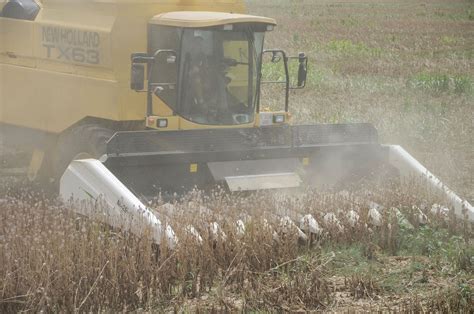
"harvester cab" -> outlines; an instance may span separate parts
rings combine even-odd
[[[150,195],[162,191],[186,190],[195,186],[205,187],[222,184],[231,191],[241,191],[276,188],[292,188],[300,186],[302,179],[297,173],[302,166],[300,153],[287,151],[291,146],[291,130],[288,124],[290,90],[305,88],[308,60],[303,52],[296,57],[288,57],[283,50],[263,50],[265,33],[272,30],[276,24],[275,19],[241,14],[214,12],[192,12],[182,11],[161,14],[151,18],[148,27],[148,51],[133,53],[131,57],[131,72],[130,87],[137,92],[146,93],[146,125],[149,130],[139,133],[119,132],[109,142],[105,165],[136,191]],[[261,110],[260,103],[261,84],[282,84],[285,100],[278,111]],[[263,58],[267,53],[271,62],[283,64],[283,79],[265,82],[262,78]],[[297,77],[290,80],[289,62],[298,63]],[[284,147],[283,151],[273,150],[280,145]],[[292,87],[291,80],[296,82]]]
[[[283,50],[263,51],[265,32],[273,30],[276,23],[273,19],[248,15],[213,12],[171,12],[156,16],[149,22],[148,52],[131,54],[131,87],[134,91],[147,93],[147,109],[146,126],[153,129],[164,130],[175,130],[189,122],[200,127],[253,127],[285,124],[288,120],[288,108],[289,90],[293,88],[303,88],[306,80],[307,59],[304,53],[295,58],[288,58]],[[281,111],[260,113],[260,87],[262,83],[285,84],[285,103]],[[284,80],[270,82],[262,82],[262,55],[269,53],[273,62],[283,62]],[[299,62],[297,86],[290,86],[288,62],[296,58]],[[162,106],[154,106],[155,97],[159,98]],[[172,117],[166,114],[171,111]]]

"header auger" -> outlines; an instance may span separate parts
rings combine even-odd
[[[280,49],[264,50],[264,36],[276,26],[276,20],[245,14],[244,1],[155,1],[139,2],[130,0],[102,1],[10,0],[1,4],[0,31],[0,118],[3,145],[14,147],[28,161],[22,166],[12,161],[10,172],[18,173],[23,166],[31,181],[43,178],[57,182],[63,199],[89,200],[103,199],[108,218],[118,219],[108,223],[124,227],[132,224],[116,222],[138,215],[161,231],[161,222],[139,201],[158,194],[221,185],[232,192],[307,186],[338,185],[373,176],[383,170],[393,178],[410,175],[422,176],[431,185],[446,195],[458,215],[474,219],[472,206],[455,195],[400,147],[380,145],[375,127],[369,124],[332,124],[290,125],[290,90],[305,88],[309,58],[303,53],[291,58]],[[266,100],[261,97],[261,84],[282,84],[285,95],[281,111],[264,111]],[[261,76],[265,54],[275,63],[282,63],[282,80],[268,82]],[[292,65],[298,73],[292,78]],[[140,226],[130,227],[138,233]],[[172,230],[168,230],[169,239],[173,237]]]

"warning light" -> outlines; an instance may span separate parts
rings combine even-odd
[[[150,126],[154,125],[155,123],[155,118],[151,117],[150,116],[147,120],[147,124]]]
[[[304,157],[306,158],[303,158],[302,162],[304,166],[308,166],[310,162],[310,161],[308,157]]]

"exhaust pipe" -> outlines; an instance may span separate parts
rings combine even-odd
[[[469,222],[474,222],[474,208],[470,203],[462,199],[444,184],[434,175],[429,171],[418,161],[399,145],[386,145],[389,149],[389,163],[400,171],[401,176],[406,178],[414,176],[422,178],[428,185],[430,187],[436,190],[445,196],[454,210],[454,214],[463,220],[466,216]]]

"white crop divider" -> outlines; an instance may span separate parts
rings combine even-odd
[[[81,214],[93,218],[98,218],[103,222],[115,227],[123,229],[137,235],[142,235],[148,225],[151,229],[154,243],[161,244],[164,235],[166,239],[169,248],[173,249],[177,243],[177,239],[173,230],[169,225],[163,231],[163,224],[135,195],[98,160],[94,159],[85,159],[72,161],[61,178],[60,185],[60,195],[63,201],[73,201],[74,209]],[[99,206],[99,211],[93,208]]]
[[[466,216],[469,222],[474,222],[474,208],[470,203],[462,199],[444,184],[418,161],[399,145],[388,145],[389,151],[389,160],[390,164],[398,169],[402,177],[409,177],[414,176],[421,177],[431,187],[443,194],[447,199],[454,210],[454,214],[463,220]]]

